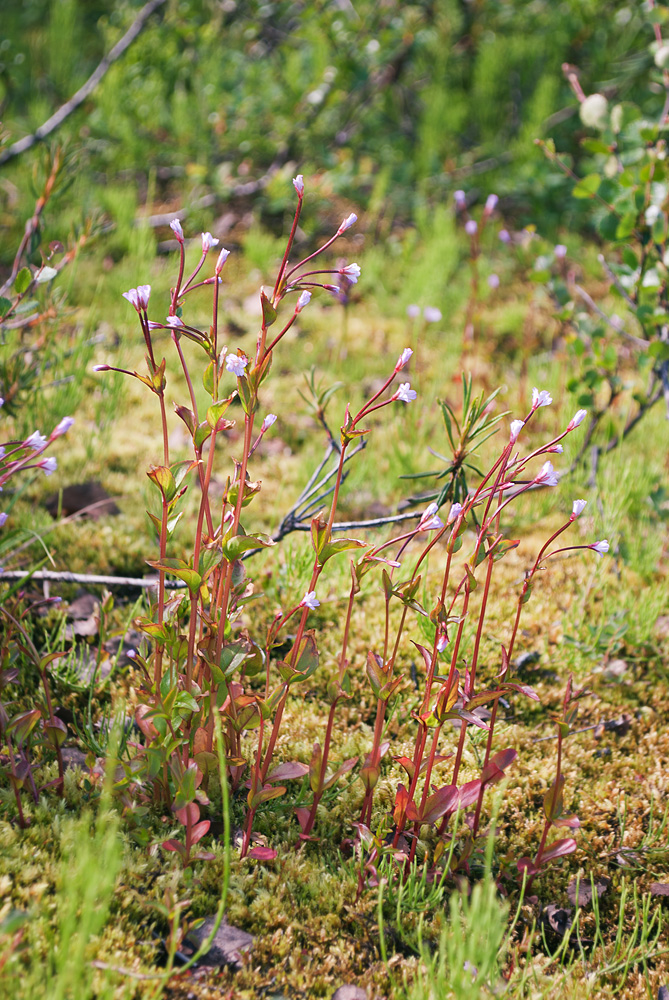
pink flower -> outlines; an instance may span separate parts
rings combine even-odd
[[[455,521],[460,515],[463,509],[462,505],[456,502],[452,504],[447,520],[447,524],[449,525]]]
[[[470,237],[476,235],[478,228],[478,226],[475,220],[471,219],[466,222],[465,227],[465,231]]]
[[[202,250],[205,255],[211,248],[212,248],[218,245],[219,241],[218,239],[213,237],[211,233],[207,232],[201,234],[202,244]]]
[[[302,311],[305,306],[309,304],[312,294],[309,290],[304,290],[300,295],[296,307],[296,312],[298,313]]]
[[[534,411],[540,407],[549,405],[554,401],[548,390],[542,390],[540,391],[534,386],[532,396],[532,410]]]
[[[270,413],[265,417],[261,426],[261,433],[263,433],[270,427],[274,424],[277,419],[277,415]]]
[[[237,377],[243,377],[245,373],[245,369],[248,364],[248,358],[243,355],[232,355],[230,354],[226,356],[226,369]]]
[[[486,214],[491,214],[497,206],[499,199],[496,194],[492,194],[488,196],[485,205],[485,210]]]
[[[559,443],[545,449],[547,452],[561,454],[563,453],[563,446]]]
[[[143,285],[132,289],[127,292],[122,293],[124,298],[131,303],[138,313],[147,309],[151,292],[151,285]]]
[[[515,444],[517,440],[518,436],[520,432],[524,426],[524,421],[518,419],[512,421],[510,427],[510,444]]]
[[[24,446],[35,451],[40,451],[47,445],[47,438],[38,431],[34,431],[24,442]]]
[[[8,517],[8,513],[1,512],[0,515],[0,527],[4,526],[6,522]]]
[[[583,409],[579,409],[571,420],[567,428],[568,432],[574,429],[579,426],[587,415],[587,410]]]
[[[498,289],[500,284],[500,278],[495,272],[488,277],[487,281],[490,288],[494,290]]]
[[[177,217],[170,223],[170,227],[173,231],[179,243],[184,243],[184,236],[182,226],[180,221]]]
[[[444,527],[442,520],[437,515],[438,507],[437,503],[430,503],[420,518],[417,528],[418,531],[427,531]]]
[[[410,383],[407,382],[400,384],[399,388],[392,398],[392,399],[408,403],[416,399],[418,393],[410,388]]]
[[[423,312],[424,319],[427,323],[440,322],[442,319],[442,314],[440,310],[436,307],[430,306],[426,306]]]
[[[37,463],[40,468],[42,468],[46,476],[50,476],[57,468],[57,459],[53,457],[49,457],[44,459]]]
[[[587,501],[584,499],[578,499],[573,502],[572,514],[570,516],[570,521],[572,521],[579,517],[582,512],[587,504]]]
[[[172,315],[166,318],[166,325],[172,328],[179,328],[183,326],[183,321],[180,317]]]
[[[218,276],[221,272],[226,261],[230,253],[230,251],[224,248],[220,251],[215,268],[215,275]]]
[[[464,190],[456,190],[454,193],[454,199],[456,206],[457,210],[461,210],[465,208],[466,202],[466,196]]]
[[[437,636],[436,648],[438,652],[442,652],[445,649],[449,642],[449,638],[446,632],[445,626],[441,625],[438,630]]]
[[[300,606],[310,608],[308,609],[314,610],[321,605],[317,598],[315,591],[310,591],[306,592],[300,603]]]
[[[551,462],[545,462],[536,478],[534,479],[534,483],[538,485],[553,486],[558,485],[558,478]]]
[[[351,213],[347,218],[343,220],[337,231],[337,235],[340,235],[347,230],[353,226],[357,220],[357,216],[355,213]]]
[[[415,304],[411,304],[407,306],[406,313],[409,318],[412,319],[419,318],[421,310],[419,306]]]
[[[413,354],[413,349],[406,347],[402,352],[397,362],[395,367],[395,371],[398,372],[408,363],[411,358]]]
[[[105,364],[97,364],[92,367],[92,371],[97,372],[108,371],[112,370],[111,367]]]
[[[498,234],[498,238],[499,238],[501,242],[507,244],[511,242],[511,237],[507,229],[501,229]]]
[[[52,440],[68,432],[74,422],[74,417],[64,417],[59,423],[53,431],[51,435]]]
[[[350,283],[355,284],[361,276],[361,267],[356,263],[351,263],[340,269],[339,273],[345,275],[348,279]]]
[[[302,174],[298,174],[292,181],[294,187],[299,197],[302,198],[304,191],[304,180]]]
[[[557,259],[564,259],[567,253],[567,249],[566,245],[559,244],[554,247],[554,254]]]
[[[609,551],[609,544],[608,540],[604,539],[588,546],[590,548],[597,552],[601,557]]]

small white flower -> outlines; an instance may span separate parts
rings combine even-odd
[[[173,315],[166,318],[166,325],[172,328],[179,328],[183,326],[183,320],[177,316]]]
[[[437,503],[431,502],[421,516],[418,525],[417,530],[422,531],[427,531],[444,527],[443,522],[437,515],[438,507]]]
[[[132,648],[131,648],[127,650],[126,655],[128,658],[132,659],[136,658],[138,654],[136,649]]]
[[[445,630],[442,625],[439,631],[436,646],[437,651],[441,652],[445,649],[449,642],[449,638]]]
[[[452,504],[447,520],[447,524],[451,524],[459,517],[461,513],[463,508],[461,504],[456,502]]]
[[[1,512],[0,513],[0,527],[4,526],[5,522],[7,521],[8,515],[7,513]]]
[[[485,211],[488,215],[493,212],[497,205],[499,200],[498,196],[496,194],[492,194],[488,196],[485,205]]]
[[[6,451],[6,449],[4,445],[0,445],[0,459],[4,458]]]
[[[202,250],[205,254],[212,248],[218,245],[219,239],[213,237],[210,232],[206,232],[201,234],[202,244]]]
[[[524,421],[517,419],[511,422],[510,429],[510,444],[515,444],[520,432],[524,426]]]
[[[587,500],[583,499],[576,499],[573,503],[572,513],[569,520],[573,520],[580,516],[582,512],[587,504]]]
[[[571,431],[580,425],[587,415],[587,410],[583,409],[579,409],[571,420],[567,428],[567,431]]]
[[[248,357],[243,356],[228,354],[225,363],[226,369],[237,377],[242,377],[245,373],[245,369],[248,364]]]
[[[215,274],[218,276],[221,272],[226,261],[230,253],[230,251],[224,248],[220,251],[215,268]]]
[[[553,402],[552,397],[548,390],[542,390],[540,391],[534,386],[532,396],[532,409],[533,411],[541,407],[549,405]]]
[[[302,197],[304,193],[304,180],[302,174],[298,174],[292,181],[294,187],[299,197]]]
[[[344,232],[350,228],[355,224],[357,220],[357,216],[355,213],[351,213],[347,218],[343,220],[337,231],[337,235],[340,235]]]
[[[151,285],[143,285],[132,289],[127,292],[122,293],[124,298],[131,303],[138,313],[147,309],[151,292]]]
[[[558,443],[546,449],[549,452],[553,453],[562,454],[563,452],[563,446]]]
[[[170,227],[173,231],[178,241],[178,242],[182,243],[184,240],[184,236],[182,226],[180,221],[177,217],[170,223]]]
[[[92,371],[96,372],[107,371],[111,370],[110,366],[103,364],[97,364],[92,367]]]
[[[0,406],[1,408],[4,404],[4,397],[0,397]]]
[[[454,199],[456,206],[459,210],[465,207],[466,201],[466,196],[464,190],[456,190],[454,193]]]
[[[442,319],[442,314],[440,310],[436,307],[430,306],[426,306],[423,312],[424,319],[427,323],[440,322]]]
[[[466,233],[470,236],[474,236],[477,232],[478,226],[475,220],[470,219],[466,223],[464,228]]]
[[[42,460],[38,463],[39,467],[42,468],[46,476],[50,476],[57,468],[57,459],[53,457],[49,457]]]
[[[567,249],[566,245],[559,244],[554,247],[554,254],[557,259],[564,259],[567,253]]]
[[[261,433],[263,433],[273,425],[277,419],[277,415],[272,413],[268,413],[264,419],[261,428]]]
[[[398,390],[392,398],[407,403],[409,403],[417,398],[417,392],[410,388],[410,382],[401,383]]]
[[[413,354],[413,349],[406,347],[402,352],[397,362],[395,367],[395,371],[398,372],[408,363]]]
[[[604,539],[588,546],[588,547],[592,549],[598,553],[601,557],[609,551],[609,544],[608,540]]]
[[[296,312],[298,313],[302,311],[306,305],[308,305],[311,299],[312,294],[309,290],[304,290],[300,295],[296,307]]]
[[[69,416],[62,419],[51,434],[52,439],[56,438],[67,433],[74,423],[74,418]]]
[[[406,313],[410,319],[414,319],[419,317],[421,312],[420,306],[415,304],[411,304],[407,306]]]
[[[538,475],[534,481],[537,485],[554,486],[558,485],[558,478],[551,462],[547,460],[544,464]]]
[[[360,264],[355,263],[351,263],[340,269],[340,273],[346,276],[351,284],[356,284],[361,274]]]
[[[24,442],[24,446],[33,450],[38,451],[42,450],[47,445],[47,438],[38,431],[34,431]]]
[[[501,229],[498,234],[499,240],[504,243],[507,244],[511,242],[511,237],[507,229]]]
[[[499,276],[495,273],[489,275],[487,280],[488,284],[491,289],[496,290],[500,285],[500,280]]]
[[[315,591],[306,592],[299,605],[314,610],[321,605],[317,598]]]

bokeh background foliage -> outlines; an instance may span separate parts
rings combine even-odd
[[[338,0],[315,2],[236,3],[231,0],[168,0],[86,103],[64,125],[58,135],[75,143],[86,166],[86,185],[76,184],[72,199],[83,208],[100,204],[100,189],[117,182],[136,188],[140,203],[153,183],[164,196],[197,197],[206,189],[222,197],[275,166],[296,162],[306,175],[320,174],[329,192],[343,193],[361,206],[409,222],[423,208],[463,184],[499,192],[522,221],[541,219],[545,228],[554,224],[564,201],[564,180],[540,160],[531,140],[551,133],[560,149],[577,151],[575,138],[582,131],[573,98],[560,68],[565,61],[579,65],[588,88],[647,102],[648,27],[642,5],[604,0],[483,0],[410,3]],[[0,115],[14,138],[36,128],[79,87],[141,9],[141,3],[101,3],[90,0],[29,0],[5,6],[0,47]],[[283,215],[288,195],[284,185],[269,185],[257,207],[267,219]]]

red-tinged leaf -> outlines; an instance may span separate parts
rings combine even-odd
[[[453,812],[458,808],[459,796],[457,785],[448,785],[443,787],[427,798],[421,819],[423,823],[432,824],[445,815]]]
[[[161,846],[166,850],[179,853],[183,858],[186,853],[185,845],[179,841],[174,839],[170,839],[163,842]]]
[[[553,821],[561,816],[563,805],[563,790],[565,782],[564,776],[560,774],[554,781],[544,797],[543,804],[544,813],[547,820]]]
[[[498,752],[491,757],[490,762],[495,764],[500,769],[504,771],[514,762],[518,755],[518,752],[512,748],[507,748]]]
[[[192,828],[191,835],[191,842],[193,845],[199,842],[209,831],[211,824],[207,819],[198,823]]]
[[[481,775],[481,782],[484,787],[494,784],[500,781],[504,778],[504,772],[491,761],[483,768]]]
[[[282,796],[286,792],[286,788],[283,786],[272,787],[266,784],[262,789],[255,794],[249,793],[248,800],[249,808],[254,809],[263,803],[272,799]]]
[[[303,807],[297,807],[294,811],[300,825],[301,830],[304,831],[310,816],[310,809]]]
[[[181,824],[186,827],[190,818],[191,824],[195,824],[199,820],[200,812],[199,806],[194,802],[192,802],[174,812]]]
[[[564,827],[572,829],[579,829],[581,824],[579,818],[575,815],[568,815],[570,816],[561,817],[553,820],[553,824],[557,827]]]
[[[295,761],[293,762],[286,762],[275,767],[267,776],[266,781],[270,783],[278,781],[292,780],[303,777],[310,772],[308,765]]]
[[[408,821],[415,822],[420,822],[420,815],[416,806],[414,802],[410,801],[406,808],[406,817]]]
[[[415,767],[413,761],[409,758],[405,756],[401,756],[399,757],[394,757],[393,760],[402,766],[409,776],[410,780],[413,780],[414,775],[415,771]]]
[[[513,689],[525,695],[535,701],[539,702],[540,700],[538,695],[532,687],[528,685],[523,685],[515,683],[507,682],[504,687]]]
[[[481,779],[476,779],[466,783],[459,789],[459,808],[465,808],[477,801],[480,793],[481,783]]]
[[[470,723],[486,731],[489,731],[489,726],[474,714],[464,709],[461,709],[456,712],[449,713],[448,717],[458,718],[462,720]]]
[[[412,642],[420,652],[423,657],[428,673],[432,665],[432,655],[431,651],[424,646],[416,642]]]
[[[45,720],[44,725],[44,731],[47,738],[53,747],[61,747],[67,737],[67,727],[60,719],[54,716],[51,720]]]
[[[574,852],[577,848],[577,842],[572,838],[565,838],[551,844],[541,855],[541,863],[544,864],[549,861],[565,856]]]
[[[521,857],[516,863],[517,870],[522,874],[525,870],[529,876],[535,875],[540,870],[535,865],[533,860],[528,857]]]
[[[214,860],[216,857],[215,853],[203,851],[195,854],[191,856],[193,860]]]
[[[498,688],[494,690],[487,690],[481,691],[466,701],[466,707],[468,711],[473,711],[474,709],[491,702],[501,697],[504,692],[504,688]]]
[[[261,861],[273,861],[277,856],[277,851],[268,847],[260,846],[256,846],[249,851],[247,857]]]
[[[342,776],[351,771],[358,761],[358,756],[345,760],[333,774],[323,782],[323,789],[326,790],[333,786]]]
[[[404,784],[400,784],[396,793],[395,804],[393,812],[393,819],[397,826],[400,824],[405,815],[409,800],[409,796],[408,791]]]

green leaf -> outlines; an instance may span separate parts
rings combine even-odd
[[[333,556],[341,552],[354,549],[366,547],[368,543],[358,540],[350,538],[340,538],[334,541],[330,542],[323,545],[319,553],[319,562],[322,566]]]
[[[669,342],[660,341],[658,340],[650,344],[648,348],[648,354],[660,361],[669,360]]]
[[[263,322],[264,326],[267,327],[271,326],[275,321],[277,317],[277,312],[269,299],[263,289],[261,292],[261,302]]]
[[[202,581],[200,575],[187,565],[183,560],[167,558],[162,561],[155,561],[147,560],[148,565],[156,569],[165,571],[185,582],[191,593],[196,593],[199,589]]]
[[[4,297],[0,297],[0,318],[5,316],[12,304],[11,300]]]
[[[18,272],[14,284],[15,291],[20,295],[26,292],[32,281],[32,273],[26,266]]]
[[[258,533],[253,535],[240,534],[232,537],[226,540],[223,545],[223,554],[226,559],[231,562],[236,561],[243,552],[254,548],[263,547],[270,547],[276,544],[268,534]]]
[[[592,198],[597,192],[601,183],[601,178],[599,174],[589,174],[576,185],[572,191],[573,197],[580,199]]]

